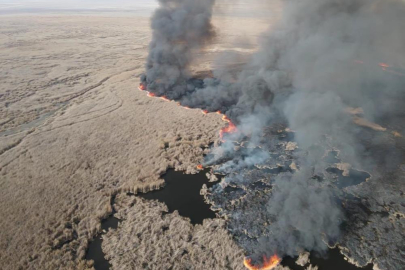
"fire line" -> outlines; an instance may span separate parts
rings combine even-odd
[[[225,141],[223,138],[225,134],[230,134],[235,133],[238,131],[236,125],[232,123],[232,121],[224,114],[220,111],[216,111],[217,114],[222,115],[222,120],[228,123],[228,125],[220,130],[219,133],[221,141],[223,142]],[[146,91],[148,97],[159,97],[154,94],[154,93],[147,91],[145,84],[141,83],[138,88],[141,91]],[[172,101],[169,99],[165,96],[160,96],[159,98],[165,101]],[[190,109],[192,108],[186,106],[182,106],[180,102],[177,102],[178,105],[186,109]],[[209,111],[207,110],[202,110],[202,113],[205,115],[209,113]]]
[[[250,270],[269,270],[273,269],[278,265],[280,264],[281,260],[281,258],[276,255],[276,254],[269,258],[268,258],[265,256],[263,256],[263,262],[261,266],[256,265],[252,264],[252,259],[250,258],[245,258],[244,260],[244,266]]]

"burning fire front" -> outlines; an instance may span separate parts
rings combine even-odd
[[[238,131],[236,125],[224,114],[220,111],[215,112],[220,115],[222,115],[222,120],[228,123],[228,126],[227,126],[223,128],[219,131],[220,139],[223,142],[225,142],[224,138],[225,134],[232,134],[237,132]],[[146,91],[148,97],[158,97],[157,95],[151,92],[147,91],[147,86],[143,83],[141,83],[138,88],[141,91]],[[159,98],[165,101],[171,101],[165,96],[160,96]],[[209,113],[209,111],[207,110],[202,110],[201,112],[205,115]],[[179,102],[177,102],[179,106],[181,106],[186,109],[190,109],[190,108],[186,106],[182,106]]]
[[[253,263],[251,258],[244,258],[244,266],[250,270],[269,270],[273,269],[281,262],[281,258],[276,254],[269,258],[263,255],[263,260],[260,265],[256,265]],[[228,123],[228,125],[219,131],[220,139],[223,142],[225,142],[224,138],[225,134],[232,134],[238,132],[236,125],[224,114],[220,111],[215,112],[222,116],[222,120]],[[149,97],[158,97],[153,93],[147,91],[147,87],[142,83],[141,83],[138,88],[141,91],[146,91]],[[205,168],[200,164],[196,166],[198,170],[202,170]],[[162,96],[158,98],[160,98],[166,101],[170,101],[166,96]],[[205,115],[210,112],[206,110],[202,110],[202,113]],[[191,109],[189,107],[183,106],[178,102],[178,105],[183,107],[187,109]]]
[[[268,258],[265,256],[263,256],[263,261],[261,265],[254,265],[251,258],[245,258],[244,261],[244,265],[250,270],[270,270],[274,268],[281,262],[281,258],[276,255],[276,254],[269,258]]]

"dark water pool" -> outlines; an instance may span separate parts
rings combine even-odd
[[[204,202],[204,198],[200,195],[200,191],[204,183],[209,187],[213,187],[214,183],[210,183],[205,175],[210,170],[204,170],[197,174],[193,175],[183,174],[185,173],[172,170],[168,170],[166,174],[162,176],[165,181],[165,185],[162,189],[144,194],[138,194],[137,196],[147,199],[153,199],[165,203],[168,207],[170,212],[177,210],[181,216],[190,218],[192,224],[202,224],[203,220],[216,217],[215,213],[210,209],[209,205]],[[94,260],[94,268],[97,270],[109,270],[111,266],[104,256],[102,249],[102,233],[90,242],[86,256],[86,260]],[[112,228],[114,229],[118,227],[119,220],[112,215],[116,212],[113,212],[109,217],[102,221],[102,230],[108,231],[108,229]]]
[[[104,254],[102,250],[102,235],[103,233],[99,234],[95,239],[90,242],[86,255],[86,260],[93,260],[94,262],[94,268],[97,270],[109,270],[111,266],[108,261],[108,260],[105,259]],[[113,216],[115,212],[115,210],[110,216],[102,221],[101,226],[102,230],[109,231],[107,230],[111,228],[115,229],[118,227],[119,219],[118,219]]]
[[[136,195],[145,199],[154,199],[166,204],[170,212],[177,210],[181,216],[190,218],[192,224],[202,224],[203,220],[216,217],[215,213],[210,209],[210,205],[206,204],[203,197],[200,193],[201,188],[205,183],[207,187],[211,187],[216,183],[210,183],[205,175],[210,170],[204,170],[194,175],[184,174],[183,172],[175,171],[171,169],[166,174],[162,176],[165,181],[165,185],[162,189],[144,194]]]

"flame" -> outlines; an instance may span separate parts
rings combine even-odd
[[[199,164],[198,166],[197,164],[197,169],[199,170],[203,170],[203,165]]]
[[[244,261],[244,266],[250,270],[270,270],[274,268],[281,262],[281,258],[276,255],[276,254],[271,257],[267,259],[266,256],[263,256],[263,261],[262,266],[253,265],[252,263],[252,259],[248,258],[245,258]]]
[[[138,88],[141,92],[142,91],[146,90],[146,85],[145,85],[142,83],[141,83]]]
[[[215,112],[220,115],[222,115],[222,120],[228,123],[228,125],[220,130],[219,134],[222,142],[224,142],[223,138],[225,134],[230,133],[236,133],[237,131],[237,127],[231,121],[227,116],[220,111]],[[153,93],[145,90],[148,89],[144,83],[140,83],[138,89],[141,91],[145,91],[147,92],[147,96],[150,97],[158,97]],[[158,98],[160,98],[165,101],[172,101],[165,96],[162,96]],[[180,102],[176,102],[178,105],[186,109],[191,109],[190,107],[186,106],[182,106]],[[204,115],[209,113],[209,111],[207,110],[201,110]],[[198,165],[197,168],[199,169],[203,169],[202,165]]]
[[[236,127],[232,122],[227,122],[229,123],[227,127],[222,128],[220,131],[220,137],[222,141],[224,134],[230,134],[235,133],[237,132],[237,128]]]
[[[169,99],[165,96],[161,96],[160,98],[165,101],[170,101],[170,99]]]
[[[391,66],[386,63],[378,63],[378,65],[384,69],[389,67]],[[360,64],[364,64],[364,62],[360,60],[354,60],[355,63]]]
[[[405,73],[397,72],[399,71],[392,70],[392,66],[386,63],[381,63],[383,62],[377,64],[383,69],[381,70],[397,75],[401,76],[405,76]],[[355,60],[353,61],[357,64],[364,64],[364,62],[360,60]]]
[[[232,123],[230,119],[225,115],[223,115],[222,118],[223,121],[230,123]]]
[[[220,112],[222,111],[218,111],[215,113],[222,115],[222,120],[228,123],[228,126],[225,127],[221,129],[219,133],[221,141],[224,142],[223,138],[225,134],[228,134],[235,133],[238,131],[236,125],[232,123],[232,121],[225,115]]]
[[[383,68],[386,68],[390,67],[388,64],[384,63],[379,63],[379,66]]]

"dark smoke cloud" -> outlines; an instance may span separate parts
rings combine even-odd
[[[286,254],[295,255],[303,249],[321,251],[327,248],[322,241],[336,240],[343,215],[334,200],[331,190],[311,178],[320,173],[325,169],[321,165],[319,155],[311,152],[312,147],[321,143],[325,136],[330,137],[329,146],[341,150],[340,157],[343,161],[362,168],[372,168],[377,162],[376,157],[366,155],[358,137],[358,128],[352,123],[352,116],[345,112],[348,107],[363,107],[365,119],[378,122],[385,118],[395,123],[404,114],[405,88],[405,2],[398,0],[290,0],[284,2],[283,16],[278,25],[262,41],[261,48],[244,67],[234,82],[226,79],[230,77],[223,70],[218,78],[207,78],[197,86],[189,81],[188,67],[193,49],[200,47],[213,36],[210,21],[213,1],[160,1],[162,6],[153,19],[154,38],[151,47],[146,76],[148,88],[160,95],[168,95],[181,101],[184,105],[206,109],[213,111],[220,110],[228,115],[238,126],[239,136],[248,136],[253,144],[259,143],[264,127],[275,122],[285,122],[295,133],[295,139],[301,151],[308,153],[296,157],[300,170],[296,173],[280,175],[275,179],[273,193],[267,208],[268,213],[274,217],[270,235],[262,238],[257,252],[260,256],[265,252],[276,252],[281,256]],[[236,171],[257,162],[263,162],[269,157],[261,152],[247,151],[248,155],[241,160],[225,162],[224,171]],[[207,164],[221,160],[220,156],[226,156],[228,161],[235,151],[232,144],[226,143],[213,150],[214,156]],[[378,162],[392,162],[388,155],[378,157]],[[196,13],[202,17],[199,24],[193,24]],[[383,62],[396,68],[389,67],[385,70],[378,65]]]
[[[304,170],[294,174],[288,174],[277,176],[275,182],[276,187],[273,191],[273,195],[267,205],[267,212],[274,217],[274,221],[271,226],[271,234],[260,239],[260,245],[257,255],[264,254],[270,256],[275,254],[296,256],[298,251],[311,250],[322,253],[325,249],[325,245],[324,241],[333,242],[339,237],[340,233],[338,226],[336,226],[343,218],[342,213],[333,200],[332,194],[329,190],[322,187],[320,183],[311,179],[312,173]]]
[[[295,131],[295,139],[302,151],[308,151],[308,155],[298,161],[302,170],[292,175],[276,178],[274,194],[268,203],[268,212],[275,215],[275,220],[271,226],[271,235],[262,239],[257,254],[272,251],[282,255],[297,255],[302,249],[321,251],[326,249],[326,245],[322,243],[322,237],[326,241],[335,240],[339,235],[339,226],[343,219],[342,214],[333,199],[332,192],[326,188],[320,188],[319,183],[310,178],[314,175],[322,173],[319,156],[311,154],[310,148],[320,142],[325,134],[333,138],[331,145],[341,150],[342,159],[355,166],[366,168],[374,168],[378,160],[374,157],[364,158],[364,149],[359,140],[357,130],[352,123],[351,116],[344,111],[348,107],[362,107],[365,111],[365,117],[373,121],[384,118],[395,119],[396,115],[404,112],[404,77],[384,72],[378,64],[384,61],[400,68],[405,64],[405,36],[402,29],[405,25],[405,5],[404,1],[334,0],[323,1],[315,0],[297,1],[286,1],[282,21],[276,31],[271,34],[264,44],[261,51],[254,57],[253,66],[257,75],[250,75],[251,79],[260,76],[267,84],[267,89],[277,96],[285,96],[269,107],[281,111],[291,129]],[[355,60],[362,60],[365,64],[356,65]],[[266,122],[269,114],[259,116]]]
[[[206,42],[214,37],[214,31],[211,23],[211,19],[214,0],[159,0],[160,7],[155,12],[152,18],[151,26],[153,31],[153,35],[147,62],[147,70],[146,75],[141,79],[146,83],[149,90],[160,95],[166,95],[172,98],[177,98],[186,93],[188,89],[188,81],[191,76],[189,72],[189,66],[192,60],[193,52],[201,47]]]

